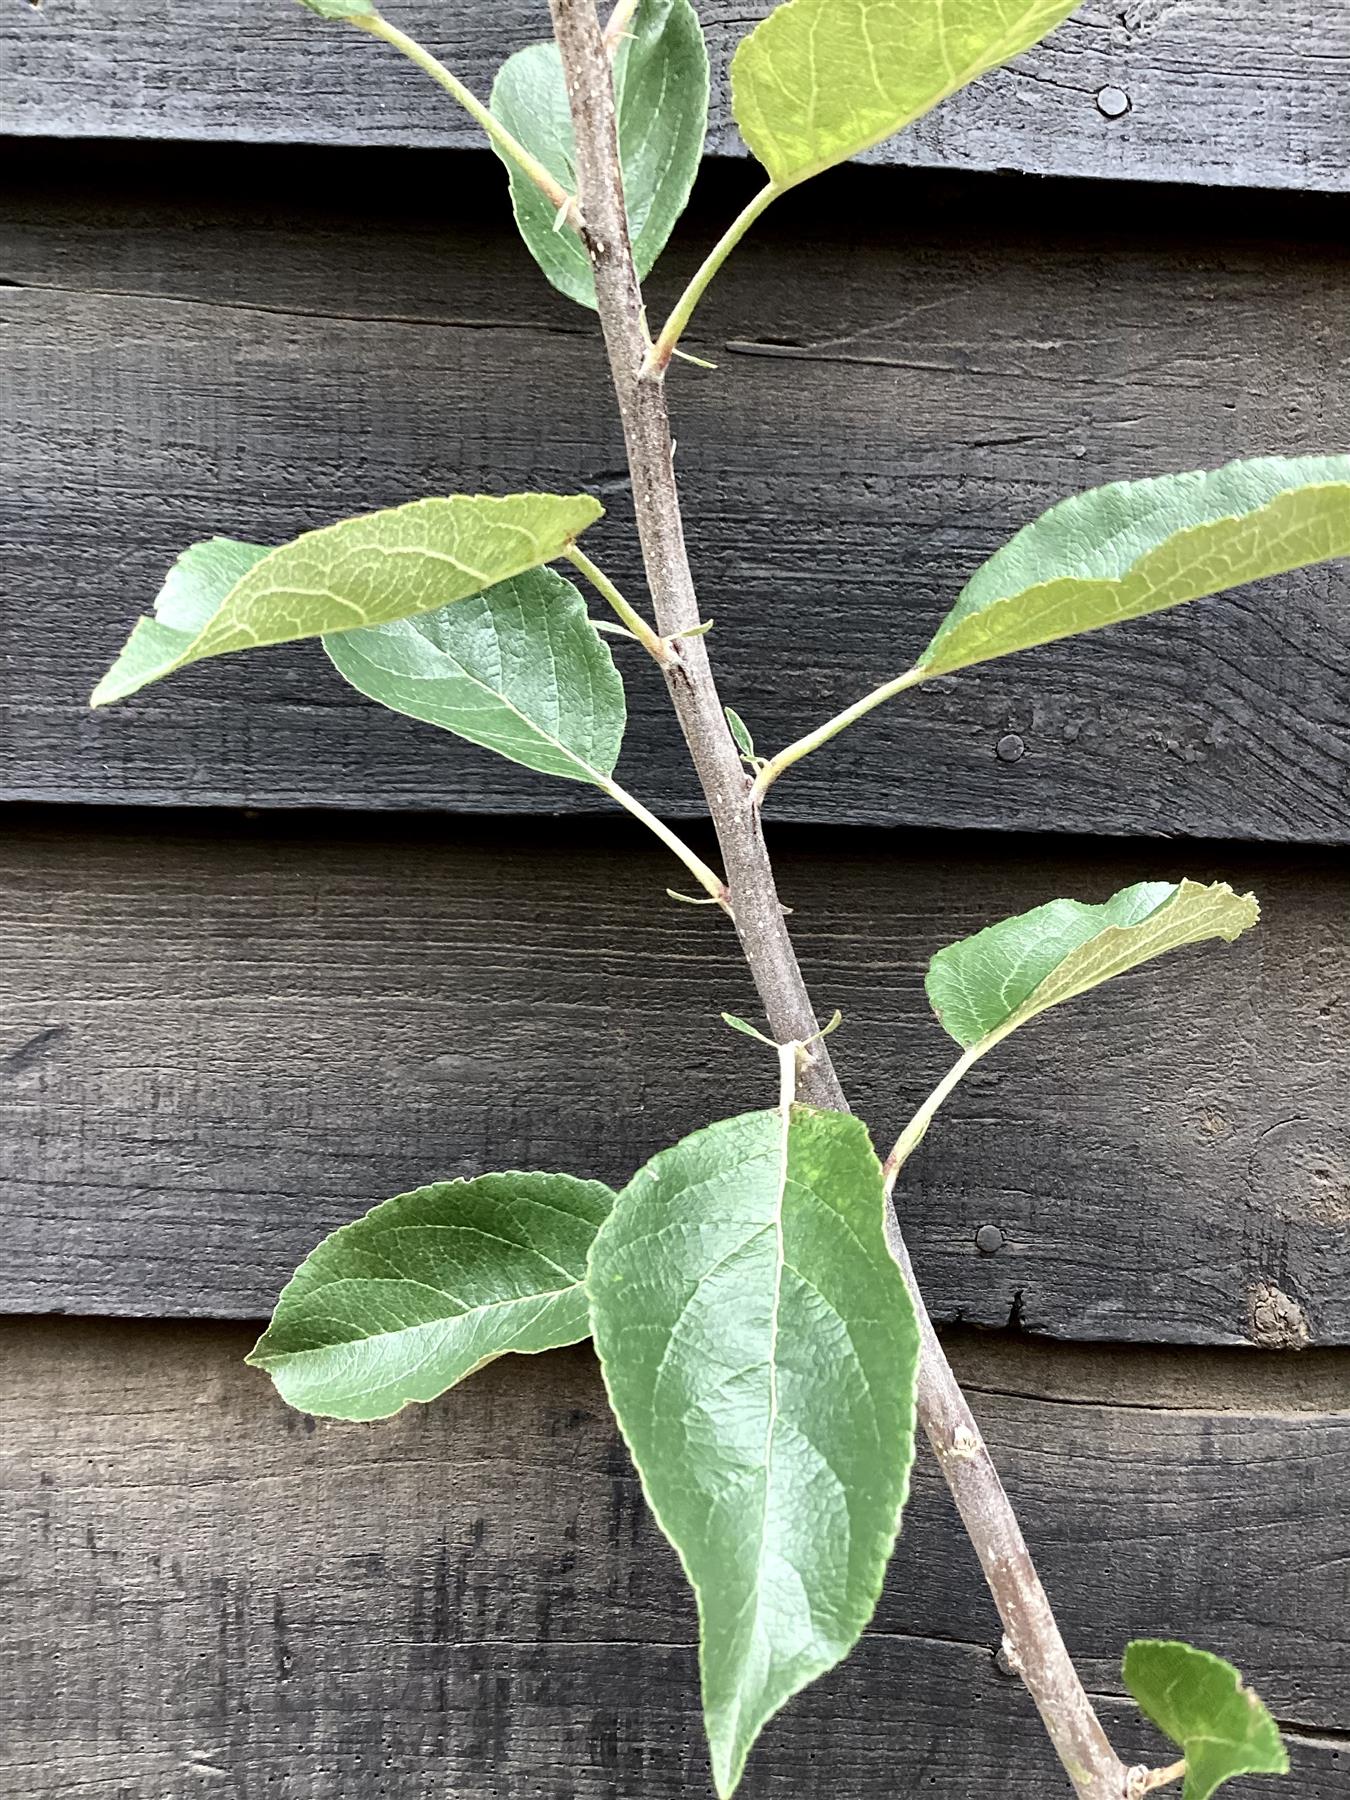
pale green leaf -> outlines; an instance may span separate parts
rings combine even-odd
[[[891,137],[976,78],[1034,45],[1073,11],[1079,0],[786,0],[757,25],[737,48],[731,66],[732,110],[746,143],[779,189],[787,188]]]
[[[773,1040],[764,1033],[739,1016],[723,1011],[720,1016],[724,1023],[739,1034],[749,1037],[771,1048],[777,1048]]]
[[[247,1361],[269,1372],[284,1400],[301,1411],[353,1420],[384,1418],[411,1402],[427,1402],[494,1358],[508,1352],[532,1353],[583,1340],[590,1332],[583,1276],[592,1239],[615,1199],[601,1183],[550,1173],[505,1173],[430,1185],[388,1200],[324,1240],[299,1268],[281,1296],[271,1323]]]
[[[90,704],[96,706],[127,696],[180,664],[183,651],[205,630],[227,596],[260,561],[272,553],[270,548],[217,537],[191,545],[173,564],[154,603],[154,617],[141,617],[113,666],[94,689]]]
[[[1239,1671],[1225,1660],[1181,1642],[1139,1639],[1129,1644],[1123,1663],[1124,1681],[1145,1715],[1184,1752],[1186,1769],[1182,1800],[1207,1800],[1224,1781],[1245,1774],[1287,1774],[1290,1763],[1275,1722],[1257,1695],[1244,1685]]]
[[[732,736],[742,756],[753,761],[755,757],[755,749],[753,737],[740,715],[731,706],[725,706],[724,711]]]
[[[363,693],[394,710],[439,726],[542,773],[597,783],[612,772],[618,757],[626,718],[623,685],[607,645],[597,633],[576,587],[551,570],[537,569],[441,610],[368,630],[352,630],[324,638],[324,647],[339,672]]]
[[[1019,532],[974,574],[916,666],[924,678],[1164,609],[1264,577],[1350,554],[1350,455],[1294,458],[1264,458],[1235,462],[1221,468],[1108,485],[1070,497]]]
[[[140,619],[124,650],[90,697],[94,706],[121,699],[176,669],[207,657],[385,622],[441,607],[555,558],[604,511],[590,496],[527,495],[432,498],[342,521],[269,551],[219,538],[191,547],[176,563],[155,603],[155,616]]]
[[[655,1157],[623,1191],[593,1246],[588,1277],[593,1329],[610,1396],[652,1509],[681,1559],[698,1598],[704,1714],[718,1793],[731,1794],[761,1727],[792,1695],[848,1655],[872,1615],[905,1500],[912,1453],[918,1332],[908,1290],[884,1243],[882,1173],[864,1126],[853,1117],[796,1106],[723,1120]]]
[[[300,4],[324,18],[337,20],[378,16],[376,7],[368,0],[300,0]]]
[[[938,952],[931,960],[926,980],[927,995],[945,1029],[962,1047],[989,1046],[1038,1014],[1170,950],[1215,937],[1231,941],[1258,920],[1259,908],[1253,895],[1237,896],[1226,883],[1206,884],[1141,882],[1096,905],[1063,898],[997,923]]]
[[[639,277],[644,279],[656,262],[686,204],[698,169],[706,132],[709,91],[708,59],[698,18],[690,0],[642,0],[613,61],[619,142],[631,243]],[[568,192],[576,190],[572,123],[556,45],[551,40],[516,52],[501,68],[492,89],[491,109],[499,121],[533,154]],[[587,255],[575,231],[557,228],[556,207],[504,153],[516,221],[526,244],[551,283],[570,298],[592,308],[595,304],[594,282]]]

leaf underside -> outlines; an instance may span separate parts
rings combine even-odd
[[[718,1793],[732,1793],[758,1731],[791,1696],[847,1655],[872,1615],[900,1519],[912,1457],[918,1333],[906,1285],[884,1243],[882,1172],[863,1125],[849,1116],[796,1107],[723,1120],[659,1155],[624,1189],[593,1247],[588,1279],[593,1329],[610,1396],[654,1514],[677,1550],[698,1598],[704,1714]]]
[[[916,666],[928,678],[1028,648],[1165,609],[1258,579],[1350,554],[1350,455],[1296,458],[1261,458],[1231,463],[1222,468],[1107,485],[1067,498],[1014,536],[973,575]]]
[[[577,587],[549,569],[537,569],[440,610],[368,630],[353,630],[324,638],[324,647],[336,668],[356,689],[394,710],[441,727],[541,773],[595,783],[613,772],[627,719],[623,684],[606,642],[597,634]]]
[[[1101,905],[1061,899],[997,923],[936,953],[925,980],[928,997],[944,1028],[964,1048],[997,1041],[1034,1016],[1174,948],[1216,937],[1231,941],[1257,921],[1260,912],[1253,895],[1237,896],[1228,885],[1146,881],[1126,888]]]
[[[1079,0],[787,0],[756,26],[738,46],[731,64],[732,110],[744,140],[779,189],[792,186],[891,137],[965,85],[1030,48],[1066,18]]]
[[[559,556],[604,510],[591,496],[526,495],[431,498],[342,521],[270,550],[219,538],[191,546],[176,562],[156,600],[154,617],[142,617],[116,662],[93,691],[91,705],[120,700],[177,669],[204,658],[392,621],[457,601]]]
[[[706,134],[709,87],[708,60],[698,16],[689,0],[642,0],[613,62],[619,142],[631,243],[639,279],[645,278],[656,262],[686,204],[696,175]],[[514,53],[498,72],[491,95],[491,111],[568,192],[576,189],[573,127],[556,44],[549,40]],[[513,209],[523,239],[550,282],[568,297],[593,309],[596,303],[593,277],[587,254],[575,231],[557,228],[556,209],[533,181],[499,150],[508,171]]]
[[[270,1373],[284,1401],[305,1412],[351,1420],[383,1419],[410,1402],[428,1402],[487,1362],[507,1352],[533,1353],[583,1340],[590,1328],[583,1281],[590,1244],[615,1198],[605,1185],[561,1174],[509,1172],[428,1186],[388,1200],[323,1241],[300,1267],[280,1297],[271,1324],[247,1360]]]
[[[1243,1684],[1239,1670],[1221,1658],[1181,1642],[1137,1639],[1127,1647],[1123,1668],[1125,1682],[1145,1715],[1182,1749],[1187,1764],[1182,1800],[1207,1800],[1223,1782],[1243,1774],[1288,1773],[1288,1757],[1274,1720],[1257,1696]]]

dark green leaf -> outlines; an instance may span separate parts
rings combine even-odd
[[[631,241],[640,279],[654,266],[686,204],[697,171],[706,132],[709,84],[707,55],[697,15],[689,0],[641,0],[627,37],[616,52],[614,72],[620,146]],[[568,191],[575,191],[572,124],[556,46],[551,41],[530,46],[509,58],[498,74],[491,96],[492,112]],[[509,173],[513,208],[522,237],[549,280],[562,292],[585,306],[595,306],[593,277],[585,251],[575,231],[557,229],[556,207],[516,165],[503,156]]]
[[[678,1551],[699,1601],[704,1712],[718,1793],[732,1793],[758,1731],[791,1696],[847,1655],[872,1615],[900,1519],[912,1456],[918,1331],[906,1285],[884,1242],[882,1173],[864,1127],[853,1117],[795,1106],[722,1121],[657,1156],[623,1191],[593,1246],[588,1279],[594,1332],[611,1399],[655,1515]]]
[[[1238,1669],[1215,1655],[1176,1641],[1136,1640],[1127,1647],[1123,1669],[1126,1684],[1142,1710],[1184,1753],[1186,1770],[1182,1800],[1207,1800],[1223,1782],[1244,1774],[1288,1772],[1288,1759],[1278,1728],[1259,1698],[1244,1686]]]
[[[1032,1017],[1172,949],[1216,937],[1231,941],[1256,922],[1260,912],[1253,895],[1237,896],[1227,884],[1204,885],[1185,880],[1180,883],[1147,882],[1128,887],[1100,905],[1060,899],[995,924],[938,952],[931,960],[926,980],[927,995],[945,1029],[963,1048],[990,1047]]]
[[[974,574],[916,666],[925,678],[1173,606],[1302,566],[1350,554],[1350,455],[1290,459],[1264,458],[1231,463],[1223,468],[1119,483],[1087,491],[1060,502],[1004,545]]]
[[[120,656],[90,697],[94,706],[121,699],[182,666],[215,655],[386,622],[441,607],[555,558],[604,511],[590,496],[527,495],[432,498],[347,520],[304,535],[273,551],[218,538],[192,547],[176,562],[155,602],[155,617],[141,618]]]
[[[537,569],[448,607],[371,629],[347,631],[324,639],[324,646],[339,672],[357,689],[392,709],[442,727],[542,773],[602,784],[617,762],[626,719],[623,685],[607,645],[596,632],[577,588],[551,570]]]
[[[248,1360],[269,1372],[284,1400],[302,1411],[353,1420],[384,1418],[412,1401],[429,1401],[486,1363],[507,1352],[530,1353],[580,1341],[589,1333],[584,1274],[590,1243],[615,1199],[610,1188],[562,1174],[510,1173],[431,1185],[386,1201],[356,1222],[332,1234],[306,1259],[281,1295],[272,1322]]]
[[[779,189],[789,187],[894,135],[956,91],[1035,44],[1073,11],[1078,0],[1029,0],[1009,7],[1004,0],[786,0],[756,26],[735,50],[731,73],[733,113],[747,144]]]

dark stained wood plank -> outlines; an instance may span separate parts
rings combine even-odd
[[[664,900],[674,863],[631,832],[541,826],[308,835],[278,820],[180,836],[91,826],[12,833],[0,852],[0,1140],[5,1154],[0,1310],[258,1316],[321,1234],[385,1196],[432,1179],[502,1167],[560,1167],[622,1183],[655,1150],[719,1115],[764,1103],[776,1076],[761,1052],[721,1027],[720,1008],[755,1016],[754,996],[724,920]],[[1350,1341],[1350,1179],[1346,1173],[1346,871],[1318,859],[1149,850],[1145,855],[989,840],[779,837],[781,881],[819,1004],[846,1013],[837,1056],[856,1105],[884,1145],[950,1064],[954,1049],[927,1013],[920,977],[941,943],[1060,893],[1098,899],[1136,877],[1220,874],[1259,892],[1265,923],[1234,947],[1195,951],[1128,978],[1020,1034],[961,1085],[910,1171],[901,1206],[926,1291],[938,1317],[1083,1338],[1327,1345]],[[976,1233],[996,1226],[995,1253],[980,1254]]]
[[[279,1793],[291,1800],[335,1800],[339,1794],[608,1800],[700,1794],[709,1786],[698,1722],[692,1599],[643,1504],[587,1349],[496,1364],[438,1403],[374,1427],[342,1427],[289,1414],[241,1359],[251,1335],[237,1328],[8,1321],[2,1327],[0,1566],[12,1611],[2,1648],[9,1705],[0,1770],[30,1800]],[[1227,1352],[1180,1411],[1167,1399],[1189,1357],[1136,1358],[1124,1408],[1065,1398],[1102,1380],[1099,1353],[1032,1354],[959,1340],[952,1347],[961,1373],[985,1380],[1005,1366],[1009,1384],[1053,1394],[978,1392],[977,1409],[1087,1678],[1124,1753],[1161,1761],[1165,1748],[1122,1697],[1117,1657],[1131,1634],[1181,1631],[1234,1657],[1292,1730],[1293,1792],[1319,1800],[1350,1796],[1344,1664],[1350,1648],[1342,1503],[1350,1456],[1345,1357],[1323,1356],[1324,1405],[1286,1409],[1283,1359]],[[947,1800],[1064,1792],[1028,1698],[995,1664],[998,1626],[931,1459],[925,1457],[871,1632],[844,1667],[797,1699],[764,1736],[746,1779],[746,1800],[827,1788],[866,1800],[915,1791]],[[1254,1780],[1227,1790],[1238,1800],[1284,1791]],[[1234,1391],[1265,1403],[1265,1411],[1233,1411]]]
[[[322,157],[249,164],[257,202],[194,198],[197,164],[158,202],[145,192],[159,165],[110,155],[107,194],[35,185],[4,204],[5,430],[24,447],[14,514],[0,546],[9,588],[26,596],[0,620],[0,794],[18,798],[540,812],[605,805],[590,789],[538,777],[358,699],[311,644],[193,669],[126,706],[91,716],[84,697],[183,544],[219,529],[260,541],[428,491],[588,486],[612,508],[594,549],[640,593],[622,458],[590,322],[549,292],[480,196],[458,228],[379,211],[415,157],[333,172]],[[875,215],[883,177],[864,171],[835,185],[833,202],[796,201],[727,268],[700,329],[718,372],[678,371],[676,403],[691,539],[727,695],[772,749],[908,663],[982,556],[1057,497],[1096,482],[1266,451],[1322,450],[1350,441],[1345,322],[1350,280],[1340,241],[1255,241],[1214,204],[1162,226],[1125,213],[1107,236],[1084,204],[1021,232],[1002,183],[919,182],[902,226]],[[967,674],[894,704],[784,779],[772,803],[779,818],[1333,841],[1350,838],[1350,608],[1340,567],[1312,572]],[[620,652],[630,687],[629,783],[668,814],[698,808],[664,695],[640,658]],[[1339,214],[1304,210],[1304,220],[1334,234]]]
[[[873,155],[889,162],[1248,186],[1345,189],[1348,175],[1342,87],[1350,73],[1350,19],[1337,0],[1289,0],[1273,30],[1265,0],[1193,0],[1185,7],[1141,2],[1122,7],[1090,4],[1009,71],[997,72]],[[51,0],[46,6],[14,6],[0,19],[0,56],[6,68],[3,129],[40,136],[194,138],[435,146],[477,142],[471,122],[394,54],[277,5],[243,9],[223,0],[200,0],[185,14],[159,0]],[[504,55],[544,33],[547,15],[526,0],[450,8],[412,0],[396,16],[484,95]],[[713,150],[744,155],[729,114],[725,73],[734,45],[769,4],[705,0],[700,6],[714,64]]]

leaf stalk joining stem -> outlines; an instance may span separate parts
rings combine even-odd
[[[898,694],[920,683],[924,678],[923,671],[915,668],[877,688],[823,724],[777,753],[766,762],[757,775],[752,792],[756,804],[761,803],[769,787],[785,770],[840,733],[853,723]]]
[[[1127,1789],[1127,1800],[1143,1800],[1144,1796],[1184,1779],[1187,1772],[1187,1759],[1183,1758],[1165,1767],[1150,1770],[1144,1765],[1130,1771]]]
[[[627,35],[636,12],[639,0],[617,0],[602,34],[607,54],[613,58]]]
[[[441,62],[421,44],[376,13],[350,15],[348,22],[398,50],[433,79],[469,113],[503,154],[513,162],[544,194],[559,214],[560,221],[580,230],[581,217],[577,199],[560,184],[543,164],[500,123],[485,104]]]
[[[752,225],[783,190],[771,182],[758,192],[726,230],[695,273],[673,309],[660,333],[647,352],[641,367],[640,378],[644,380],[661,380],[678,343],[705,291],[731,252]]]
[[[573,543],[565,552],[567,558],[607,602],[631,635],[638,640],[658,664],[665,665],[672,659],[671,648],[625,598],[617,587],[590,558]]]
[[[884,1184],[888,1200],[893,1193],[899,1172],[924,1137],[936,1112],[970,1068],[991,1046],[991,1040],[982,1040],[965,1051],[918,1109],[903,1130],[883,1164]]]
[[[610,776],[599,780],[598,784],[604,792],[648,828],[684,865],[714,901],[726,911],[730,910],[727,884],[674,832]]]

